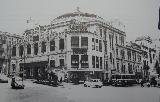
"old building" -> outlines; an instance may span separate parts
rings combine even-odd
[[[154,42],[153,44],[152,38],[149,37],[149,36],[146,36],[142,37],[138,37],[135,42],[139,45],[141,46],[142,54],[143,71],[143,77],[147,77],[147,79],[150,75],[155,74],[156,74],[155,66],[156,62],[157,48],[155,44]]]
[[[2,32],[1,30],[0,35],[0,69],[1,73],[8,74],[10,74],[10,70],[11,64],[10,65],[11,60],[11,56],[12,52],[11,47],[12,45],[16,45],[21,39],[21,37],[19,35],[13,34],[6,32]]]
[[[52,20],[50,25],[42,26],[38,26],[31,29],[26,30],[23,35],[23,41],[16,45],[12,45],[12,62],[11,60],[13,70],[16,66],[16,71],[24,71],[27,78],[36,78],[39,74],[43,75],[45,72],[50,71],[59,72],[59,75],[64,77],[62,73],[66,74],[70,79],[78,78],[81,80],[86,80],[89,78],[106,78],[110,77],[112,71],[116,69],[119,62],[116,57],[116,52],[118,48],[119,55],[122,54],[124,49],[125,49],[126,35],[124,31],[120,29],[113,27],[102,18],[94,14],[84,13],[77,10],[76,12],[64,14]],[[119,68],[120,72],[124,72],[124,64],[122,69],[119,63]]]

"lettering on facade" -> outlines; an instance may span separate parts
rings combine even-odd
[[[69,27],[70,30],[73,31],[87,31],[87,28],[83,22],[76,22],[74,19],[73,21],[72,19],[71,24]]]

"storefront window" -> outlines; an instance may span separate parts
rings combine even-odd
[[[88,68],[89,67],[88,64],[88,55],[81,55],[81,67],[84,68]]]
[[[74,68],[79,68],[79,55],[71,55],[71,67]]]

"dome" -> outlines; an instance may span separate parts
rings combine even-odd
[[[57,17],[52,21],[57,21],[64,20],[64,21],[68,19],[68,20],[74,18],[80,18],[84,19],[82,18],[87,19],[91,19],[104,20],[104,19],[94,14],[86,13],[79,11],[79,9],[76,10],[78,11],[71,13],[67,13]]]
[[[79,12],[76,12],[72,13],[67,13],[60,16],[55,19],[58,19],[70,17],[74,17],[78,16],[85,17],[90,17],[97,18],[98,16],[94,14],[85,13]]]

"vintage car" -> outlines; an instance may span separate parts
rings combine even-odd
[[[1,74],[0,77],[0,83],[8,83],[8,77],[5,75]]]
[[[103,84],[100,80],[101,79],[92,79],[88,81],[85,81],[84,83],[84,87],[93,87],[100,88],[104,85]]]
[[[158,80],[157,78],[157,84],[159,88],[160,86],[160,77]]]
[[[25,85],[23,84],[23,80],[20,80],[19,77],[14,78],[16,77],[12,77],[11,84],[11,88],[14,89],[24,89]],[[17,79],[16,80],[16,78],[17,78]]]

